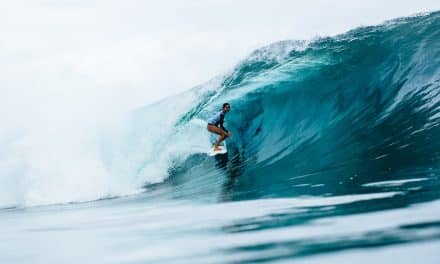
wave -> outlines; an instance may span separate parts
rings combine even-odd
[[[368,192],[368,182],[403,180],[413,177],[430,179],[440,171],[440,121],[440,12],[426,14],[393,20],[377,26],[362,27],[334,37],[319,38],[309,41],[282,41],[257,50],[228,73],[189,91],[137,110],[116,125],[109,127],[97,142],[99,157],[112,186],[123,185],[122,193],[135,192],[143,188],[152,189],[159,184],[172,186],[174,195],[198,198],[231,200],[304,195],[336,195]],[[225,102],[229,102],[232,108],[226,119],[226,125],[235,135],[227,141],[229,153],[225,156],[209,157],[205,154],[213,138],[206,130],[206,119]],[[105,188],[102,192],[96,194],[97,198],[115,193],[115,189]],[[57,202],[48,193],[43,203]],[[79,199],[74,195],[64,199]],[[29,205],[37,201],[24,201]]]
[[[221,80],[195,89],[183,95],[193,99],[176,111],[162,110],[161,106],[148,107],[163,113],[181,113],[169,127],[158,152],[160,157],[150,162],[138,176],[146,183],[158,182],[151,174],[151,166],[166,164],[159,181],[169,178],[182,178],[191,191],[188,195],[207,193],[206,189],[211,190],[210,184],[219,185],[218,178],[225,177],[229,186],[228,199],[248,199],[300,195],[329,195],[366,192],[364,185],[372,182],[432,175],[439,172],[440,104],[440,30],[440,12],[388,21],[382,25],[359,28],[335,37],[322,38],[311,41],[283,41],[257,50]],[[200,153],[209,146],[209,140],[205,127],[208,116],[219,109],[224,102],[231,102],[232,110],[227,116],[227,127],[235,133],[228,141],[229,155],[214,161]],[[181,95],[161,103],[174,108],[183,99]],[[208,177],[213,179],[197,182],[190,178]],[[150,134],[147,128],[144,135]]]

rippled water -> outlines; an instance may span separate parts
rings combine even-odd
[[[440,201],[435,201],[399,207],[395,206],[424,188],[415,182],[392,182],[392,190],[368,194],[325,197],[309,197],[266,199],[220,203],[207,203],[177,199],[165,199],[160,195],[154,197],[150,194],[78,204],[46,206],[22,209],[2,210],[0,214],[2,263],[77,263],[159,263],[163,262],[182,263],[226,263],[264,261],[287,261],[293,258],[309,263],[309,258],[316,263],[353,263],[366,263],[372,260],[382,263],[388,263],[400,258],[400,263],[412,263],[416,258],[423,257],[426,263],[438,263],[439,258],[440,218]],[[385,209],[391,206],[395,209]]]

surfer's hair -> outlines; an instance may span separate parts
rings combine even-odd
[[[230,106],[230,104],[229,103],[224,103],[222,108],[223,110],[226,106]]]

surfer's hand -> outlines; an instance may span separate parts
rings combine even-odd
[[[228,137],[232,137],[232,132],[228,132]]]

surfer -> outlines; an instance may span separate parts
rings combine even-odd
[[[215,142],[214,147],[214,151],[218,151],[222,149],[219,146],[221,142],[227,138],[232,136],[232,133],[226,129],[223,125],[225,116],[230,110],[230,104],[228,103],[224,103],[222,109],[222,110],[217,113],[211,118],[208,121],[207,129],[211,132],[219,135],[219,139]]]

